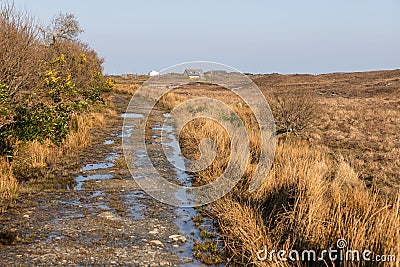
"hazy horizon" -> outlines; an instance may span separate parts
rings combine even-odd
[[[340,72],[352,72],[396,69],[400,68],[400,54],[398,50],[400,46],[400,3],[395,0],[371,1],[354,0],[350,2],[342,0],[330,3],[313,0],[304,2],[290,1],[280,2],[264,1],[253,1],[246,3],[235,1],[221,1],[215,2],[208,0],[197,2],[159,1],[128,2],[122,1],[110,2],[106,1],[14,0],[17,9],[27,10],[44,24],[48,23],[52,17],[61,11],[75,14],[85,31],[80,38],[95,49],[105,60],[104,68],[106,74],[117,74],[130,73],[145,74],[154,69],[159,71],[175,64],[192,61],[210,61],[222,63],[248,73],[303,73],[316,74]]]

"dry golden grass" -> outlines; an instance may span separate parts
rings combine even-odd
[[[106,108],[106,113],[107,113],[112,117],[117,117],[118,116],[118,112],[116,110],[108,108],[107,110]]]
[[[105,125],[105,119],[104,114],[100,113],[93,113],[84,116],[78,115],[71,118],[71,124],[73,125],[72,130],[65,140],[61,146],[62,151],[68,150],[72,150],[72,151],[81,149],[87,147],[91,140],[90,129],[94,127],[101,127]]]
[[[342,149],[320,144],[311,139],[312,145],[309,141],[286,137],[278,140],[274,164],[261,187],[251,195],[246,189],[255,167],[252,163],[248,166],[246,174],[232,192],[210,206],[210,215],[219,222],[220,234],[224,241],[229,257],[229,264],[236,265],[277,266],[304,266],[306,263],[291,263],[275,261],[262,262],[257,259],[257,252],[266,246],[271,250],[298,250],[313,249],[317,251],[336,247],[337,240],[343,238],[347,240],[350,249],[362,251],[368,249],[379,255],[397,255],[397,266],[400,262],[400,249],[399,245],[400,235],[400,191],[395,188],[390,190],[390,199],[380,183],[366,184],[358,170],[354,169],[354,164]],[[201,118],[187,124],[179,135],[184,155],[192,159],[199,159],[198,145],[203,138],[212,138],[219,150],[215,161],[205,170],[195,173],[194,177],[199,185],[215,180],[223,171],[230,153],[229,140],[224,131],[213,122]],[[185,88],[176,91],[161,99],[161,105],[170,110],[185,100],[205,93],[225,99],[246,123],[249,131],[253,159],[258,157],[259,137],[252,118],[246,108],[240,107],[229,95],[200,89],[189,91]],[[393,115],[380,119],[393,123],[387,127],[383,123],[371,130],[369,122],[361,120],[357,126],[365,133],[350,137],[356,139],[361,145],[347,147],[355,154],[360,153],[360,147],[373,144],[372,139],[379,139],[385,131],[392,132],[399,125],[397,111],[383,113]],[[327,99],[323,106],[333,109],[320,114],[318,125],[328,117],[330,122],[335,120],[334,116],[341,116],[340,109],[347,115],[356,116],[362,113],[366,116],[373,116],[377,119],[381,114],[373,111],[357,110],[357,105],[351,104],[352,99]],[[376,266],[365,262],[345,262],[343,266]],[[321,140],[332,140],[329,131],[323,136],[324,132],[315,131]],[[393,155],[397,155],[396,145],[390,142],[388,152],[392,151]],[[333,126],[338,132],[352,125],[342,123],[341,127]],[[387,262],[381,266],[392,266],[396,263]],[[379,147],[371,148],[371,152],[379,152]],[[391,160],[387,166],[396,167]],[[334,262],[326,262],[327,266],[333,266]],[[386,136],[392,141],[393,137]]]
[[[334,247],[337,240],[343,238],[347,240],[351,248],[361,251],[368,249],[382,255],[399,255],[398,241],[400,237],[398,231],[400,227],[399,214],[399,202],[389,203],[382,199],[378,193],[368,190],[351,167],[344,160],[335,161],[326,155],[325,148],[317,147],[311,147],[307,144],[296,142],[281,142],[277,147],[274,165],[263,185],[254,195],[250,196],[249,201],[255,205],[264,218],[264,226],[268,235],[264,236],[269,246],[281,248],[288,250],[295,249],[319,249]]]
[[[47,161],[52,154],[54,153],[55,147],[52,142],[47,140],[43,142],[35,141],[23,143],[19,145],[17,150],[15,153],[15,158],[20,162],[17,162],[26,168],[32,169],[39,168],[43,168],[47,165]]]
[[[324,75],[256,75],[251,77],[267,97],[272,94],[282,97],[292,97],[300,93],[311,94],[318,105],[316,112],[317,118],[314,122],[314,127],[304,132],[308,140],[315,144],[324,144],[336,152],[342,154],[363,180],[370,186],[378,187],[382,194],[394,199],[400,189],[399,177],[400,161],[400,133],[399,129],[400,123],[400,69],[391,71],[379,71],[360,73],[328,74]]]
[[[139,87],[140,89],[141,84],[139,83],[134,83],[132,84],[115,84],[113,90],[114,92],[122,94],[127,94],[131,95],[135,94],[136,91]]]
[[[7,160],[3,158],[0,158],[0,214],[5,211],[5,207],[17,197],[19,186],[17,181],[13,175],[12,169],[11,166]]]
[[[72,130],[64,141],[62,145],[63,150],[77,150],[77,149],[86,147],[90,141],[90,136],[89,129],[93,126],[87,123],[88,119],[81,116],[74,116],[71,120],[72,126],[73,124],[73,128]]]
[[[364,99],[341,99],[337,98],[333,99],[321,99],[326,111],[322,113],[315,131],[313,135],[333,148],[341,152],[352,165],[359,172],[361,177],[370,185],[377,185],[387,195],[395,192],[400,189],[399,183],[400,155],[399,129],[400,121],[400,110],[397,106],[395,98],[386,100],[383,98],[376,97]]]

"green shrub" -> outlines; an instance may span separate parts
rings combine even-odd
[[[9,93],[9,87],[5,84],[0,83],[0,115],[2,118],[2,122],[4,122],[6,120],[10,113],[10,101],[11,97]]]
[[[68,135],[71,112],[69,107],[62,104],[54,108],[45,107],[27,108],[18,108],[16,111],[15,121],[13,125],[13,135],[17,136],[20,141],[32,141],[34,140],[43,141],[47,139],[51,140],[54,144],[60,144],[64,138]]]

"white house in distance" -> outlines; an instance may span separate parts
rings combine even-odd
[[[203,70],[201,69],[186,69],[183,74],[183,76],[188,77],[191,79],[199,78],[204,76]]]
[[[154,76],[159,76],[160,74],[160,73],[154,70],[152,70],[149,74],[149,76],[153,77]]]

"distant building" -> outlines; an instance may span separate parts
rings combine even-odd
[[[188,77],[192,79],[193,78],[199,78],[204,76],[203,70],[199,69],[186,69],[183,74],[186,77]]]
[[[152,70],[149,74],[149,76],[153,77],[154,76],[159,76],[160,74],[160,73],[154,70]]]
[[[138,75],[134,74],[123,74],[120,76],[124,79],[131,79],[136,77]]]
[[[212,71],[205,72],[205,75],[211,76],[222,75],[227,74],[227,71],[225,70],[210,70]]]

